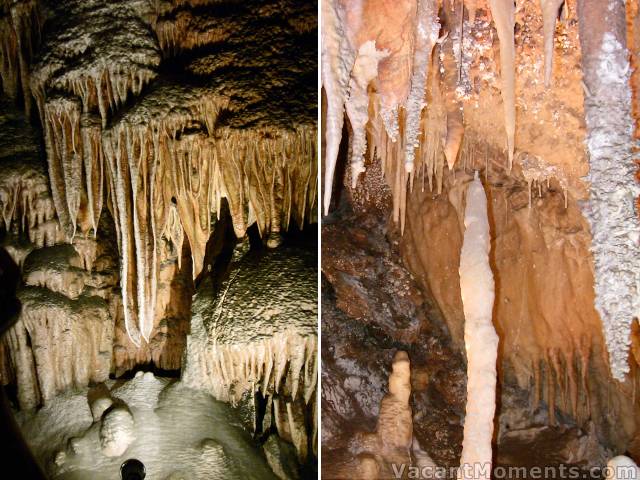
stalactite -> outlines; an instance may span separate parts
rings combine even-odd
[[[89,218],[93,229],[94,235],[96,235],[104,200],[105,193],[104,191],[105,183],[104,178],[105,170],[101,137],[101,130],[98,119],[92,115],[82,114],[80,122],[80,131],[82,138],[82,149],[83,165],[85,176],[85,188],[87,196],[87,206]]]
[[[315,129],[301,126],[292,131],[270,128],[241,130],[215,127],[217,115],[228,103],[228,99],[208,94],[203,97],[190,96],[182,111],[175,112],[166,101],[160,108],[151,94],[150,109],[142,102],[138,110],[131,111],[103,134],[103,147],[109,169],[111,195],[114,199],[114,218],[118,224],[119,246],[123,258],[121,280],[124,299],[129,297],[123,292],[136,292],[136,299],[129,299],[125,305],[125,325],[132,338],[139,342],[137,330],[146,340],[154,328],[158,264],[157,245],[163,235],[180,249],[183,236],[187,238],[191,253],[194,279],[202,270],[206,244],[211,234],[211,216],[220,213],[221,199],[227,198],[235,233],[241,239],[250,225],[247,212],[252,211],[263,238],[268,239],[289,226],[292,217],[301,228],[307,222],[315,221],[315,196],[317,192]],[[191,122],[200,123],[205,128],[196,133],[182,133],[183,127]]]
[[[525,152],[520,152],[517,157],[521,167],[522,176],[527,183],[529,188],[529,208],[531,208],[532,192],[533,185],[537,183],[540,189],[542,184],[546,182],[548,190],[551,180],[557,181],[563,192],[565,203],[565,209],[568,205],[568,180],[566,174],[559,168],[553,165],[547,164],[538,157],[529,154]]]
[[[421,129],[420,122],[424,106],[425,92],[429,75],[429,67],[431,63],[431,55],[440,30],[440,26],[437,15],[437,2],[433,0],[419,0],[417,6],[417,15],[416,36],[410,89],[405,106],[406,112],[405,139],[405,170],[409,173],[413,172],[415,153],[416,149],[419,145],[418,139]]]
[[[326,92],[327,104],[327,111],[324,117],[326,141],[323,205],[324,213],[328,214],[332,191],[333,180],[344,121],[344,106],[349,86],[349,78],[356,55],[355,48],[351,45],[344,29],[345,18],[346,12],[340,0],[322,0],[322,17],[323,23],[321,32],[322,40],[321,70],[322,78],[322,84]]]
[[[18,293],[23,306],[19,321],[12,329],[14,334],[10,339],[16,372],[24,378],[18,378],[20,403],[22,407],[30,408],[42,402],[46,403],[59,393],[75,387],[85,386],[92,382],[100,382],[108,379],[111,362],[111,345],[113,330],[113,325],[104,300],[98,297],[88,297],[82,296],[73,301],[64,295],[39,287],[26,287]]]
[[[462,19],[464,15],[463,4],[445,2],[444,16],[443,21],[449,29],[449,35],[441,44],[440,55],[442,66],[439,70],[442,83],[445,87],[446,117],[446,135],[443,141],[443,149],[449,170],[453,169],[461,146],[464,132],[463,121],[463,106],[458,97],[457,87],[460,81],[461,61],[460,54],[463,43]]]
[[[552,74],[552,73],[555,27],[560,8],[564,1],[565,0],[540,0],[543,19],[544,49],[545,62],[544,79],[546,88],[550,87]]]
[[[461,465],[483,466],[484,478],[489,479],[491,475],[493,422],[496,405],[496,392],[498,337],[492,322],[492,313],[494,301],[494,285],[493,274],[489,265],[490,237],[486,195],[476,170],[475,177],[467,191],[465,214],[464,220],[465,230],[460,260],[460,285],[465,321],[465,347],[467,355],[467,400]],[[458,478],[476,478],[477,470],[462,468]]]
[[[361,45],[356,57],[349,85],[349,92],[345,107],[352,129],[350,149],[351,153],[350,158],[352,185],[354,189],[360,174],[365,171],[364,162],[364,155],[366,151],[366,126],[368,121],[369,99],[367,88],[370,82],[378,76],[378,63],[390,54],[386,51],[377,51],[375,41],[368,41]]]
[[[203,14],[195,15],[190,10],[182,10],[172,15],[162,16],[153,23],[153,27],[157,35],[160,47],[165,55],[174,55],[183,50],[189,50],[198,47],[224,41],[231,35],[234,29],[241,27],[226,17],[223,22],[219,17],[209,17]]]
[[[365,2],[362,12],[362,20],[363,26],[358,34],[362,40],[375,41],[379,49],[388,53],[380,62],[376,88],[379,97],[380,105],[379,115],[389,137],[395,143],[400,137],[401,120],[400,116],[409,94],[413,67],[415,35],[418,33],[416,27],[418,18],[417,13],[417,0],[399,0],[390,5],[384,2]],[[368,26],[368,22],[385,23],[385,28],[372,30]]]
[[[8,347],[9,357],[15,377],[17,388],[17,395],[19,406],[24,410],[35,408],[40,402],[41,396],[39,388],[34,358],[32,350],[29,345],[30,339],[29,334],[23,322],[19,321],[11,328],[6,332],[5,343]]]
[[[41,246],[46,243],[44,239],[40,242],[36,237],[45,230],[50,223],[54,227],[53,238],[57,238],[55,231],[57,224],[55,220],[55,208],[49,192],[48,181],[45,171],[36,161],[31,163],[32,159],[24,158],[18,160],[4,159],[0,168],[0,208],[5,232],[15,231],[28,233],[33,242]]]
[[[20,89],[22,91],[24,106],[28,115],[31,110],[31,101],[30,78],[29,65],[35,49],[39,43],[42,24],[40,9],[36,0],[23,0],[12,2],[6,2],[4,14],[0,19],[0,73],[4,93],[12,98],[16,98]]]
[[[56,97],[47,102],[44,107],[45,141],[51,186],[54,202],[60,223],[68,237],[72,238],[76,231],[78,214],[80,209],[82,186],[82,156],[80,128],[80,106],[78,101],[63,97]]]
[[[516,115],[515,82],[515,41],[514,36],[515,18],[515,8],[513,0],[489,0],[490,7],[500,42],[500,64],[502,85],[501,89],[504,107],[505,128],[507,139],[507,147],[509,163],[509,171],[512,168],[515,145]]]
[[[587,129],[586,145],[589,155],[590,198],[583,211],[590,224],[592,237],[591,249],[595,266],[595,306],[602,320],[612,376],[622,382],[629,370],[628,356],[632,320],[640,313],[640,271],[637,260],[639,253],[638,231],[640,227],[634,201],[640,190],[635,178],[636,165],[632,152],[634,124],[631,114],[631,94],[629,82],[630,69],[626,44],[625,14],[624,1],[611,1],[609,6],[590,0],[582,0],[578,5],[584,79],[589,94],[585,98],[586,125]],[[597,25],[595,32],[590,25]]]

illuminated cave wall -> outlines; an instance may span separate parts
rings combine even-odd
[[[390,195],[392,225],[388,235],[424,293],[435,301],[457,348],[462,350],[464,321],[458,271],[462,243],[466,184],[478,170],[487,191],[492,239],[491,265],[496,279],[494,322],[500,339],[499,372],[501,385],[515,384],[527,392],[531,418],[544,411],[544,422],[553,425],[570,420],[586,430],[592,421],[602,441],[621,451],[637,449],[637,329],[632,328],[638,311],[638,230],[636,165],[633,153],[637,75],[627,65],[627,47],[635,66],[638,43],[634,2],[610,1],[485,1],[453,1],[349,2],[330,0],[323,3],[323,92],[326,104],[323,129],[324,153],[324,203],[326,210],[340,209],[346,195],[357,212],[385,210],[386,194]],[[344,123],[348,138],[339,149]],[[339,275],[332,274],[331,284],[340,284]],[[346,165],[344,178],[339,174],[341,161]]]
[[[3,100],[0,151],[0,207],[4,222],[4,248],[22,269],[23,286],[17,291],[22,307],[19,320],[2,345],[2,383],[16,383],[19,405],[30,408],[69,388],[105,380],[111,372],[118,375],[139,365],[152,364],[163,370],[179,370],[189,324],[194,279],[211,271],[211,247],[206,248],[217,226],[229,225],[239,239],[255,224],[264,243],[276,247],[284,231],[317,221],[316,78],[317,15],[314,6],[290,0],[251,3],[117,1],[36,1],[3,2],[0,29]]]

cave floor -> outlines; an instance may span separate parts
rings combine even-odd
[[[132,379],[125,381],[110,381],[97,387],[63,394],[36,412],[18,412],[16,417],[29,444],[51,479],[87,479],[104,480],[118,478],[121,464],[127,459],[136,458],[144,463],[148,478],[162,480],[224,478],[267,479],[275,478],[264,457],[231,408],[208,395],[188,388],[174,380],[156,377],[151,373],[139,373]],[[108,412],[117,407],[129,411],[133,417],[132,440],[122,455],[107,456],[101,440],[101,429]],[[94,423],[93,416],[100,401],[110,406]]]

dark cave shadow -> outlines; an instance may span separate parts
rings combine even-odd
[[[4,471],[15,472],[21,472],[16,478],[34,479],[46,479],[24,439],[12,413],[11,402],[4,387],[0,389],[0,437],[4,446],[0,451],[0,463]],[[16,295],[17,288],[20,282],[20,268],[13,260],[5,248],[0,247],[0,340],[17,321],[21,310],[21,304]]]
[[[16,295],[17,288],[20,282],[21,276],[20,268],[11,257],[5,248],[0,247],[0,336],[2,336],[17,322],[19,314],[21,310],[21,305]]]

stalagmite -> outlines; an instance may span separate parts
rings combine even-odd
[[[612,376],[622,382],[629,371],[628,356],[632,320],[640,315],[640,265],[638,261],[640,253],[639,237],[640,225],[638,213],[635,208],[635,200],[640,191],[635,175],[638,167],[632,153],[634,124],[631,114],[632,94],[629,83],[630,68],[626,46],[625,3],[620,0],[605,2],[582,0],[578,5],[584,81],[590,94],[585,97],[586,124],[587,128],[586,146],[589,153],[590,198],[583,211],[590,224],[592,237],[591,249],[595,266],[595,306],[602,320]]]
[[[440,26],[437,15],[437,2],[433,0],[418,0],[417,9],[416,37],[415,42],[412,72],[410,89],[405,106],[406,111],[405,126],[405,137],[404,141],[405,149],[405,170],[409,173],[413,172],[415,153],[416,149],[419,145],[418,139],[421,128],[420,122],[422,114],[432,52],[439,33]]]
[[[406,470],[411,459],[410,454],[413,442],[413,426],[412,411],[410,403],[411,391],[411,375],[410,360],[407,352],[398,350],[395,354],[392,363],[392,369],[388,379],[388,393],[382,398],[375,432],[357,432],[352,441],[353,453],[357,455],[354,466],[347,469],[351,472],[354,467],[364,478],[376,479],[381,478],[404,478],[396,473]],[[337,478],[347,478],[350,474],[344,472]]]
[[[515,145],[516,115],[515,82],[515,41],[514,37],[515,17],[515,6],[513,0],[489,0],[490,7],[500,42],[500,63],[501,79],[502,85],[501,89],[504,107],[505,128],[507,139],[507,145],[509,164],[508,163],[509,171],[512,167]]]
[[[553,60],[554,42],[555,28],[560,8],[564,1],[565,0],[540,0],[543,19],[544,48],[545,66],[544,75],[545,87],[548,88],[551,83]]]
[[[411,448],[413,436],[413,425],[411,408],[409,403],[411,394],[410,371],[410,361],[406,352],[400,350],[393,356],[392,371],[389,377],[389,392],[383,399],[380,406],[380,414],[378,419],[377,434],[381,443],[382,455],[389,459],[402,458]]]
[[[328,214],[332,191],[333,180],[342,133],[344,118],[344,106],[349,86],[349,79],[356,53],[343,28],[346,12],[341,0],[322,0],[322,47],[321,54],[322,66],[321,70],[322,78],[322,84],[326,92],[327,104],[327,113],[324,117],[326,142],[323,204],[324,214]]]
[[[385,50],[377,50],[375,41],[371,40],[364,43],[360,46],[351,75],[348,97],[345,108],[352,128],[351,143],[351,156],[350,160],[351,168],[352,187],[354,188],[360,174],[365,171],[364,162],[364,155],[367,147],[366,142],[366,125],[369,119],[369,103],[368,86],[370,82],[378,76],[378,68],[379,62],[388,56],[389,52]]]
[[[467,397],[461,468],[458,476],[459,480],[477,478],[478,467],[482,468],[482,478],[489,479],[491,474],[493,425],[496,405],[496,390],[498,338],[492,322],[492,313],[494,301],[494,285],[493,274],[489,265],[490,237],[486,195],[477,171],[467,191],[465,214],[464,218],[465,230],[460,260],[460,286],[465,319],[464,338],[467,357]]]

